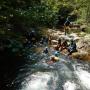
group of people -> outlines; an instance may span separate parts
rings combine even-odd
[[[70,40],[70,44],[68,44],[67,40],[64,40],[62,43],[60,38],[58,41],[58,43],[56,47],[57,49],[56,50],[64,51],[62,50],[66,49],[68,51],[68,55],[71,55],[72,53],[77,51],[77,49],[76,42],[72,39]]]
[[[64,40],[62,43],[60,38],[59,40],[58,38],[58,44],[53,48],[57,51],[63,51],[65,49],[70,53],[67,55],[71,55],[72,53],[77,51],[77,47],[76,42],[72,39],[70,40],[70,44],[68,44],[67,40]],[[47,51],[47,47],[45,50]]]
[[[70,40],[70,44],[68,44],[67,40],[64,40],[62,43],[62,41],[59,37],[57,45],[56,46],[55,48],[54,46],[55,53],[54,51],[54,55],[52,55],[50,60],[51,62],[55,62],[59,60],[59,57],[57,57],[61,54],[59,53],[62,52],[65,48],[68,52],[68,55],[72,55],[73,52],[77,52],[77,48],[76,43],[73,39]],[[45,47],[44,51],[43,52],[43,53],[48,54],[49,52],[48,47]]]
[[[50,64],[53,63],[57,61],[59,61],[60,52],[56,50],[55,50],[53,54],[52,56],[51,54],[50,60],[46,63]],[[48,54],[49,52],[48,47],[45,47],[44,51],[43,49],[43,53]]]
[[[31,31],[26,33],[25,36],[27,40],[26,39],[25,45],[28,46],[33,46],[31,45],[36,43],[37,36],[35,31],[32,27]],[[47,43],[51,44],[51,36],[47,37],[48,36],[43,36],[41,39],[40,43],[43,44]],[[70,23],[69,18],[67,18],[64,24],[65,36],[69,28]],[[59,40],[59,42],[60,42],[60,41]]]

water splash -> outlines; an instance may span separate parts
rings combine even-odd
[[[90,90],[90,73],[88,72],[90,68],[89,62],[88,64],[85,64],[85,62],[79,62],[76,60],[72,60],[66,56],[66,57],[62,55],[60,55],[60,59],[59,61],[52,64],[47,64],[46,62],[50,60],[50,55],[41,53],[35,54],[31,53],[29,59],[31,59],[26,61],[24,66],[20,67],[19,73],[20,73],[17,77],[16,82],[17,80],[16,84],[20,84],[19,89],[15,89],[18,90]],[[30,61],[32,60],[33,61],[38,61],[32,65],[30,65]],[[53,51],[51,51],[51,54],[53,54]]]
[[[37,72],[33,74],[29,77],[27,77],[32,79],[29,81],[27,81],[26,87],[25,87],[21,90],[55,90],[56,86],[56,83],[58,79],[58,77],[53,77],[55,76],[54,73],[48,72]],[[28,80],[29,80],[29,79],[28,78]]]
[[[81,83],[81,85],[88,89],[89,90],[90,90],[90,73],[87,71],[81,69],[77,69],[79,70],[75,71],[80,83]]]
[[[76,84],[73,82],[67,81],[63,86],[64,90],[76,90]]]

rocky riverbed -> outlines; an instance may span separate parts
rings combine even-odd
[[[73,53],[72,56],[72,57],[77,59],[86,60],[90,61],[90,34],[84,33],[86,32],[73,33],[73,32],[69,34],[65,35],[63,34],[65,33],[59,30],[56,30],[48,29],[48,34],[51,35],[52,39],[51,43],[52,41],[51,45],[52,43],[53,46],[57,44],[57,40],[60,38],[63,40],[71,41],[69,40],[74,39],[76,42],[78,52]]]

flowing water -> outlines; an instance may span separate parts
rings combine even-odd
[[[51,64],[47,64],[46,61],[48,61],[50,59],[50,55],[46,55],[41,52],[35,53],[34,51],[32,54],[31,52],[28,56],[29,59],[26,59],[25,63],[22,65],[18,66],[18,70],[17,74],[15,78],[12,82],[12,84],[14,88],[14,90],[90,90],[90,63],[81,61],[79,60],[73,60],[71,59],[66,56],[60,55],[60,59],[59,62],[58,62]],[[37,61],[38,62],[31,65],[31,60],[33,61]]]
[[[29,55],[30,60],[33,59],[33,60],[37,60],[37,63],[36,63],[32,65],[31,66],[29,59],[21,68],[20,66],[19,72],[17,76],[13,82],[16,88],[16,90],[90,90],[90,63],[81,61],[79,60],[73,60],[69,58],[66,56],[60,55],[60,59],[59,62],[57,62],[49,65],[45,62],[48,61],[50,59],[50,55],[46,55],[41,52],[42,53],[34,53],[31,55]]]

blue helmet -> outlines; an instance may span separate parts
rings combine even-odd
[[[57,56],[59,56],[60,52],[59,54],[59,51],[55,51],[54,55]]]

